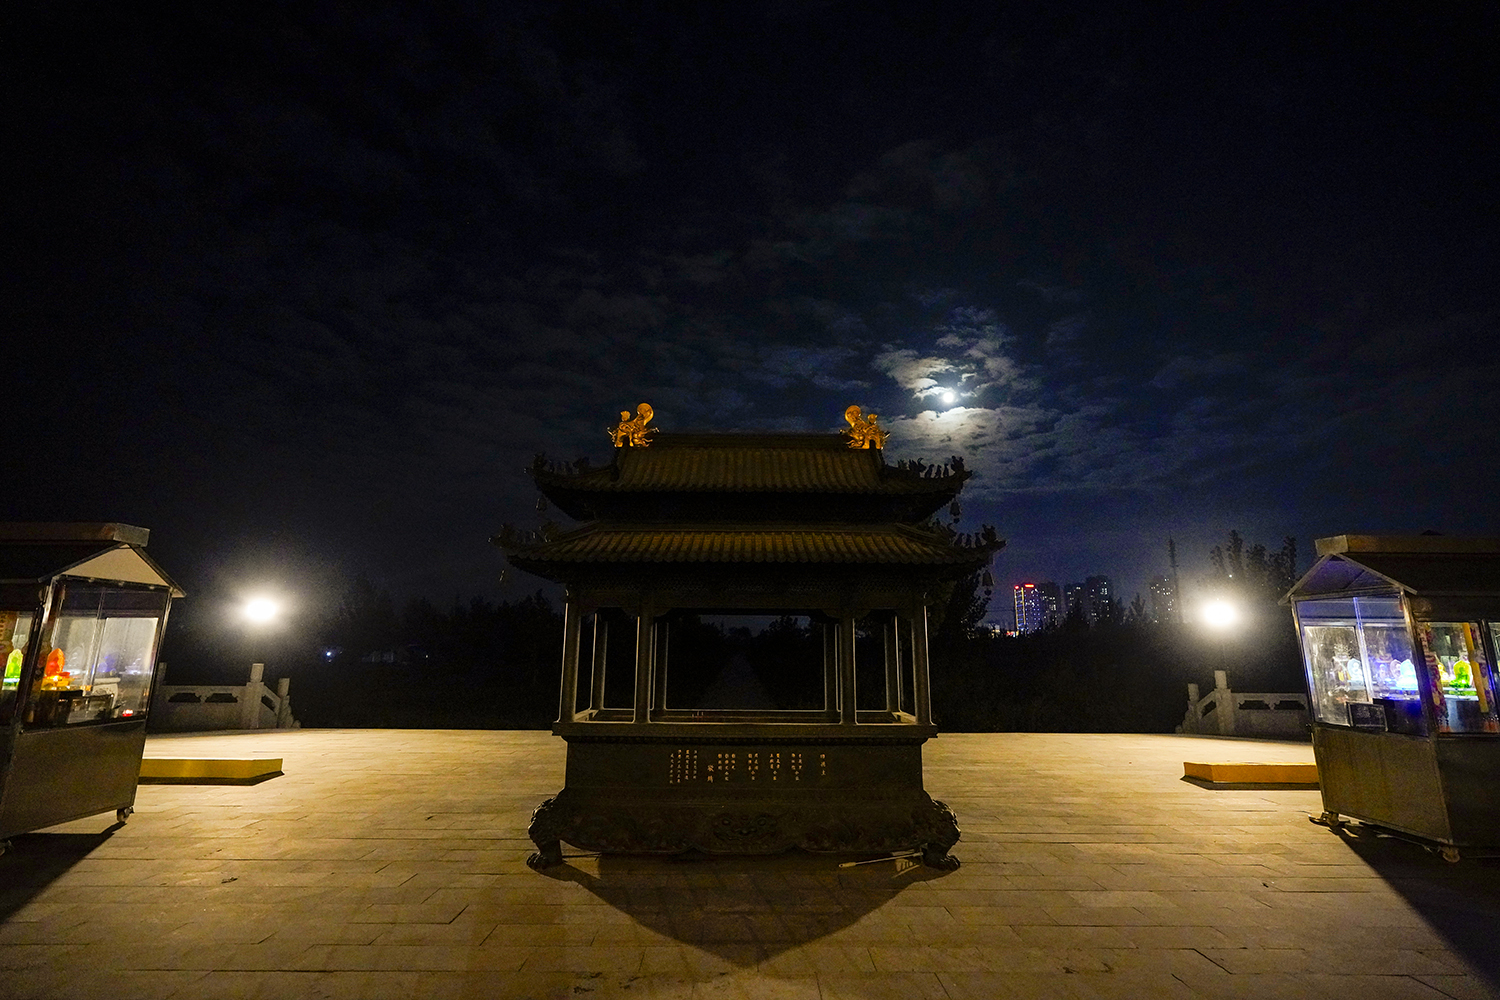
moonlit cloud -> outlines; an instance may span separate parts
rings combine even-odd
[[[888,350],[876,356],[872,366],[885,373],[904,389],[909,390],[915,399],[923,399],[941,391],[938,375],[960,370],[953,362],[937,356],[921,356],[914,349],[902,349]]]

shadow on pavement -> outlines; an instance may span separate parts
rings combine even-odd
[[[116,823],[99,833],[30,833],[15,836],[0,861],[0,923],[12,915],[99,847],[106,843],[114,832],[122,827],[124,823]]]
[[[1349,846],[1438,931],[1480,973],[1500,988],[1500,949],[1496,942],[1496,928],[1500,926],[1500,856],[1490,852],[1469,852],[1457,863],[1446,862],[1426,846],[1399,836],[1389,836],[1370,827],[1362,826],[1351,829],[1344,837]]]
[[[882,856],[819,855],[796,851],[774,856],[712,855],[696,853],[674,856],[565,856],[565,863],[538,873],[554,880],[574,882],[645,927],[738,964],[746,967],[826,936],[852,924],[886,904],[913,884],[943,877],[947,873],[923,866],[914,859],[890,859],[841,869],[841,862],[871,860]]]

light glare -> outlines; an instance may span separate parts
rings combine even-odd
[[[246,602],[243,609],[243,615],[248,621],[258,624],[268,623],[276,617],[279,611],[279,604],[270,598],[262,597],[256,597]]]
[[[1231,627],[1238,619],[1238,610],[1231,604],[1222,600],[1215,600],[1207,603],[1203,608],[1201,613],[1204,623],[1211,627],[1221,629]]]
[[[951,404],[955,402],[956,399],[956,395],[953,391],[949,390],[942,393],[942,401],[946,404]]]

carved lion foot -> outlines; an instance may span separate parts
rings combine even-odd
[[[529,855],[526,862],[529,867],[535,870],[551,867],[562,863],[563,859],[560,842],[554,841],[549,844],[538,844],[539,850]]]
[[[947,848],[953,845],[929,844],[922,847],[922,861],[925,866],[944,871],[952,871],[958,869],[962,862],[956,857],[947,853]]]
[[[528,831],[528,835],[539,849],[527,858],[527,863],[530,868],[538,870],[562,863],[560,836],[563,832],[559,824],[559,808],[555,798],[548,798],[534,811]]]

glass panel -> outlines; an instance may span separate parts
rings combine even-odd
[[[60,609],[52,629],[41,681],[35,686],[28,701],[25,721],[29,726],[38,727],[145,715],[155,660],[155,641],[168,599],[164,593],[66,584]]]
[[[1358,724],[1420,735],[1425,729],[1410,638],[1399,596],[1382,596],[1302,601],[1297,605],[1305,667],[1312,696],[1314,714],[1319,721],[1340,725]],[[1349,704],[1372,705],[1355,720],[1350,715]]]
[[[1399,597],[1355,598],[1355,607],[1362,645],[1361,658],[1367,669],[1373,702],[1382,707],[1386,728],[1393,731],[1425,735],[1426,725],[1423,714],[1410,634]]]
[[[1483,647],[1480,624],[1470,622],[1446,623],[1435,622],[1422,625],[1427,664],[1433,683],[1433,697],[1440,732],[1480,732],[1500,734],[1500,721],[1496,710],[1494,669]]]
[[[90,692],[98,718],[121,718],[146,714],[155,664],[155,647],[161,619],[165,612],[168,599],[161,591],[107,591],[101,609],[104,626]]]
[[[1320,721],[1343,725],[1350,724],[1346,705],[1350,700],[1368,702],[1370,698],[1358,656],[1358,643],[1355,625],[1351,622],[1347,625],[1304,625],[1302,639],[1305,662],[1313,697],[1315,714]]]
[[[66,724],[75,707],[83,701],[86,676],[91,673],[102,628],[99,618],[99,606],[105,592],[103,588],[66,585],[61,606],[52,628],[50,640],[44,644],[43,675],[31,685],[24,721],[30,727],[46,727]]]
[[[18,611],[0,611],[0,661],[3,665],[3,678],[0,682],[0,723],[8,723],[13,715],[27,646],[35,616],[32,612]]]

